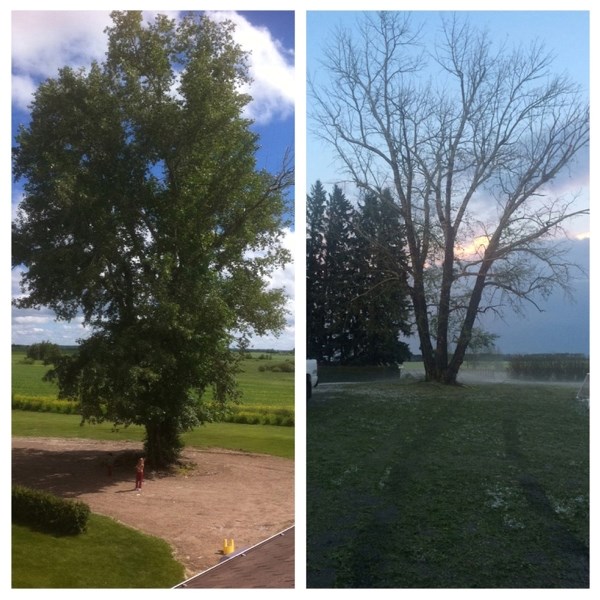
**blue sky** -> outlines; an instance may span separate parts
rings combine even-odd
[[[509,46],[522,44],[527,45],[537,38],[555,55],[553,70],[560,73],[565,72],[589,93],[590,88],[589,13],[585,11],[487,11],[462,11],[472,25],[487,28],[495,41],[505,43]],[[484,324],[486,329],[499,335],[498,346],[503,352],[515,353],[560,352],[589,352],[589,277],[577,277],[573,284],[574,302],[568,301],[560,291],[543,304],[544,312],[540,313],[529,308],[520,316],[507,312],[502,320],[489,320]],[[355,11],[308,11],[307,16],[307,77],[319,83],[326,83],[326,75],[320,64],[322,53],[336,28],[352,29],[362,13]],[[348,179],[336,163],[332,150],[311,133],[311,123],[308,119],[306,176],[308,189],[319,179],[330,192],[334,183],[340,183],[350,198],[355,192],[353,184],[343,182]],[[578,193],[580,206],[589,207],[589,161],[583,157],[567,176],[556,181],[562,191]],[[589,262],[589,218],[585,217],[572,222],[569,228],[569,237],[573,239],[572,258],[586,267]],[[440,24],[440,11],[413,11],[413,18],[424,25],[424,41],[431,41]],[[418,353],[416,342],[410,346]],[[310,98],[307,103],[310,114]]]
[[[468,17],[471,24],[478,27],[487,28],[495,41],[507,43],[508,47],[519,44],[527,45],[535,39],[542,41],[548,50],[555,55],[554,70],[560,73],[565,72],[588,92],[590,87],[589,12],[584,10],[570,11],[561,10],[533,11],[500,11],[496,10],[470,11],[457,11]],[[341,27],[352,30],[363,11],[307,11],[307,76],[318,83],[326,77],[320,64],[323,51],[336,28]],[[319,178],[324,184],[338,182],[340,176],[330,152],[310,131],[310,122],[308,122],[307,145],[307,181],[309,186]],[[442,12],[437,10],[412,11],[413,19],[423,25],[424,43],[432,42],[439,27]],[[588,224],[582,224],[580,228],[589,228]]]
[[[227,18],[236,24],[235,40],[250,53],[250,71],[254,82],[248,91],[253,98],[247,109],[247,116],[254,120],[254,129],[260,136],[260,149],[257,155],[258,167],[274,171],[279,168],[286,149],[294,150],[295,103],[294,11],[246,11],[242,12],[210,11],[211,17],[217,20]],[[16,11],[12,12],[12,84],[11,107],[13,136],[19,123],[26,123],[28,119],[27,106],[37,85],[46,78],[56,76],[58,68],[66,65],[87,67],[93,59],[103,60],[106,44],[105,27],[110,24],[109,11]],[[49,340],[62,344],[72,344],[85,333],[79,322],[56,322],[50,310],[17,310],[12,308],[12,343],[27,344],[42,340]],[[284,332],[277,338],[269,337],[255,340],[255,346],[262,348],[292,349],[295,345],[294,332],[294,265],[275,273],[270,285],[285,288],[289,299],[287,325]],[[12,209],[14,213],[22,192],[20,185],[12,185]],[[285,245],[295,251],[295,235],[293,225],[286,234]],[[12,272],[12,295],[19,294],[19,270]],[[154,13],[149,11],[143,13],[146,21],[151,20]],[[167,12],[172,17],[178,17],[177,12]]]
[[[303,275],[303,200],[309,187],[317,178],[331,184],[337,180],[336,170],[331,167],[331,158],[305,130],[304,63],[309,73],[316,74],[315,58],[339,18],[354,19],[355,15],[338,12],[339,2],[323,0],[288,1],[254,3],[240,0],[233,7],[267,9],[262,11],[239,11],[236,16],[261,69],[254,91],[257,97],[253,115],[262,143],[259,161],[268,168],[275,168],[284,149],[296,143],[297,192],[296,223],[300,236],[290,231],[286,242],[299,258],[297,272]],[[72,12],[70,21],[65,19],[62,27],[47,17],[20,30],[11,31],[11,13],[6,9],[4,38],[7,42],[13,32],[12,46],[5,54],[20,77],[13,80],[8,109],[18,119],[26,118],[23,109],[36,81],[55,74],[57,68],[72,61],[79,66],[104,52],[103,28],[108,24],[108,12],[87,11],[84,16]],[[546,39],[548,46],[556,51],[558,64],[584,83],[587,79],[589,70],[587,46],[588,40],[582,19],[592,3],[573,0],[569,2],[529,2],[526,6],[562,12],[510,13],[491,10],[472,14],[473,18],[489,26],[500,36],[510,40],[527,39],[534,35]],[[577,282],[576,296],[581,300],[575,305],[566,304],[559,294],[550,303],[548,313],[541,315],[532,314],[526,319],[511,318],[508,323],[498,323],[493,326],[502,336],[500,343],[503,350],[538,351],[550,322],[556,339],[581,340],[581,346],[586,346],[589,332],[587,292],[589,281]],[[4,303],[6,321],[12,319],[13,340],[25,343],[51,337],[68,341],[81,336],[79,324],[53,324],[51,315],[44,311],[12,314]],[[285,286],[290,297],[289,310],[294,311],[294,298],[298,299],[296,320],[290,315],[285,333],[278,339],[257,340],[262,347],[291,348],[300,341],[304,317],[302,276],[294,283],[294,267],[278,274],[274,284]],[[500,3],[486,3],[488,8],[519,9],[523,3],[507,1]],[[31,7],[35,13],[44,6],[39,2],[21,4],[13,1],[10,11]],[[435,11],[448,4],[423,0],[418,3],[421,9]],[[472,2],[454,2],[451,8],[472,9],[476,4]],[[589,232],[587,220],[576,225],[573,234]],[[61,2],[51,7],[71,9],[82,6],[72,2]],[[18,293],[13,272],[12,283],[4,282],[9,293]],[[376,8],[398,8],[398,3],[381,1]],[[574,251],[587,256],[588,239]],[[20,192],[14,188],[12,196],[13,211]],[[537,328],[528,330],[528,322],[542,321]],[[360,9],[369,3],[353,2],[350,6]],[[296,136],[294,140],[294,104],[296,108]],[[580,14],[572,14],[564,8],[576,9]],[[209,8],[223,3],[208,2]],[[295,11],[295,25],[289,10]],[[113,4],[107,4],[108,9],[119,8]],[[306,31],[308,37],[294,35]],[[96,8],[97,1],[85,7]],[[580,175],[587,179],[585,168]],[[6,234],[2,243],[9,243]],[[6,222],[11,219],[7,209]],[[274,8],[286,10],[280,14]]]

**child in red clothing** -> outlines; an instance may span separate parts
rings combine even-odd
[[[141,491],[143,481],[144,471],[144,458],[139,458],[136,467],[136,482],[135,487],[136,491]]]

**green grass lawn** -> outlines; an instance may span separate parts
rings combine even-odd
[[[202,448],[216,447],[255,453],[268,454],[292,459],[294,455],[294,428],[262,425],[241,425],[230,423],[209,423],[183,435],[182,439],[187,446]],[[12,436],[82,438],[111,441],[142,441],[144,437],[144,429],[139,426],[132,426],[115,431],[110,423],[105,423],[94,425],[87,424],[81,425],[79,416],[48,413],[12,410]]]
[[[117,523],[110,518],[91,514],[87,532],[76,536],[55,536],[41,533],[19,525],[12,525],[12,588],[171,588],[185,579],[183,566],[173,559],[170,546],[161,539],[146,535]]]
[[[589,442],[587,409],[575,400],[576,389],[549,386],[488,384],[465,387],[449,387],[399,382],[318,387],[307,411],[307,583],[309,588],[573,588],[589,586]]]

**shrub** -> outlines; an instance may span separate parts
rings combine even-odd
[[[295,370],[294,362],[290,360],[285,361],[281,362],[270,365],[261,365],[258,370],[261,372],[269,371],[274,372],[289,373],[293,373]]]
[[[49,493],[15,485],[12,489],[12,518],[15,523],[28,526],[44,532],[62,535],[76,535],[86,531],[90,513],[90,509],[88,505],[80,501],[63,499]]]
[[[63,414],[79,414],[79,403],[68,400],[60,400],[52,397],[44,396],[29,396],[18,394],[13,394],[12,399],[11,406],[13,410],[23,410],[37,412],[47,412]]]
[[[59,346],[48,341],[45,341],[33,344],[28,347],[26,353],[27,358],[34,360],[41,360],[46,365],[50,364],[56,361],[61,355],[60,347]]]

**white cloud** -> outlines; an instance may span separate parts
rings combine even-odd
[[[13,300],[25,295],[22,293],[20,283],[22,274],[26,270],[20,266],[13,269],[11,273],[11,285],[12,289],[11,291]]]
[[[294,274],[295,272],[294,261],[297,260],[294,255],[296,251],[296,232],[289,229],[285,229],[282,245],[286,249],[292,254],[292,263],[285,266],[285,267],[274,272],[269,287],[274,288],[284,288],[288,296],[293,302],[295,290],[295,279]]]
[[[22,74],[12,74],[12,99],[15,106],[22,110],[27,110],[33,98],[33,95],[37,86],[36,82],[30,75]]]
[[[298,250],[297,246],[298,236],[297,231],[285,230],[285,237],[283,243],[284,247],[290,251],[292,255],[292,262],[274,273],[270,283],[270,287],[284,289],[287,297],[286,309],[288,312],[286,319],[286,325],[280,336],[267,336],[253,340],[252,346],[255,348],[271,348],[275,350],[292,350],[295,346],[295,265],[298,261]]]
[[[48,316],[35,316],[27,315],[25,316],[15,316],[13,320],[18,324],[45,324],[51,322],[52,318]]]
[[[286,118],[292,114],[294,109],[295,79],[293,62],[289,61],[286,56],[290,54],[271,34],[266,28],[256,27],[238,13],[217,11],[208,13],[211,18],[216,21],[231,20],[235,25],[234,38],[241,47],[250,52],[249,61],[250,72],[253,82],[249,92],[253,99],[247,108],[247,116],[252,119],[258,124],[264,124],[273,120]]]
[[[36,82],[56,75],[59,68],[67,65],[76,68],[89,64],[94,60],[102,59],[106,50],[106,36],[103,29],[111,23],[108,11],[12,11],[12,58],[14,75],[13,80],[13,100],[19,108],[26,108],[30,101]]]
[[[66,65],[76,68],[87,66],[94,60],[100,61],[104,58],[107,41],[104,29],[113,23],[107,11],[12,11],[13,104],[22,110],[26,110],[37,84],[43,79],[56,76],[58,69]],[[210,12],[210,17],[216,20],[230,19],[236,24],[235,39],[242,47],[250,52],[250,71],[254,82],[249,92],[254,99],[247,108],[247,116],[261,125],[293,114],[295,85],[294,80],[294,66],[286,59],[292,51],[284,49],[266,28],[255,27],[246,19],[234,12]],[[144,22],[152,21],[157,12],[144,11]],[[172,18],[179,13],[171,11],[160,11]]]
[[[12,343],[26,345],[46,340],[65,345],[73,345],[87,334],[81,323],[81,319],[75,319],[69,323],[56,322],[54,313],[44,308],[39,311],[34,311],[30,309],[20,309],[13,308],[12,327]],[[33,312],[40,313],[34,316]]]

